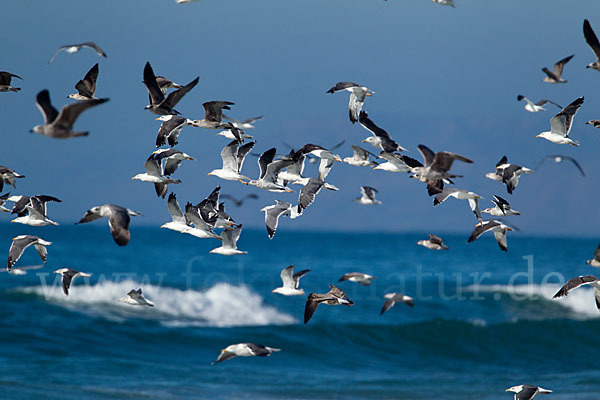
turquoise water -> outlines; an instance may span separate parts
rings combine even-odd
[[[115,246],[104,222],[93,225],[35,229],[14,224],[0,226],[7,252],[11,238],[22,233],[35,233],[51,242],[47,266],[23,276],[4,274],[0,277],[0,394],[8,399],[118,399],[128,398],[169,399],[512,399],[506,388],[525,382],[555,390],[547,399],[596,399],[600,374],[600,323],[591,288],[580,288],[562,300],[550,300],[565,278],[596,272],[585,264],[598,243],[588,239],[528,238],[516,234],[509,236],[509,253],[501,253],[491,235],[468,245],[464,235],[445,236],[452,250],[437,253],[415,245],[425,234],[404,234],[281,232],[270,242],[262,230],[245,230],[237,246],[250,254],[233,258],[207,254],[217,243],[155,228],[132,227],[132,242],[125,248]],[[313,270],[300,281],[306,292],[325,292],[344,272],[361,271],[378,277],[369,288],[350,282],[337,283],[355,303],[354,308],[321,306],[307,325],[302,324],[305,297],[284,297],[270,292],[280,284],[279,271],[289,264]],[[230,344],[249,341],[282,349],[269,358],[236,358],[211,366],[222,348]],[[67,298],[63,295],[52,269],[69,267],[94,274],[89,280],[76,280]],[[384,292],[401,291],[415,298],[415,308],[399,305],[379,316]],[[137,286],[157,305],[153,308],[138,308],[114,302]],[[17,265],[37,264],[39,260],[34,250],[29,248]]]

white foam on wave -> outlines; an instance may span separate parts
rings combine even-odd
[[[596,318],[600,317],[600,313],[596,306],[594,298],[593,288],[587,287],[582,287],[571,291],[568,296],[555,299],[552,298],[557,291],[561,288],[561,285],[551,284],[506,285],[497,284],[493,285],[472,285],[462,288],[463,291],[475,293],[503,293],[507,294],[517,301],[538,301],[542,300],[551,302],[575,312],[574,318]]]
[[[120,282],[104,281],[94,285],[78,284],[71,287],[69,296],[65,296],[60,285],[22,287],[15,290],[24,293],[33,293],[52,303],[80,312],[98,315],[114,320],[122,321],[131,318],[155,319],[167,326],[212,326],[219,327],[281,325],[296,323],[295,319],[288,314],[278,311],[275,307],[264,304],[263,298],[245,286],[236,286],[225,283],[219,283],[204,291],[188,290],[146,284],[142,285],[130,280]],[[124,297],[130,290],[141,286],[145,297],[154,302],[155,307],[137,306],[116,302],[116,299]]]

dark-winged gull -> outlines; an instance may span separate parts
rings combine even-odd
[[[484,233],[489,231],[493,232],[495,238],[498,244],[502,251],[507,251],[508,247],[507,246],[506,231],[512,231],[512,228],[510,226],[506,225],[500,221],[494,220],[490,220],[488,221],[484,221],[476,226],[474,230],[471,234],[467,242],[468,243],[472,242],[478,238]]]
[[[143,182],[149,182],[154,183],[155,189],[157,196],[164,198],[168,190],[168,184],[178,184],[182,181],[168,177],[178,168],[182,160],[194,160],[190,156],[176,149],[171,149],[167,150],[160,150],[151,154],[144,164],[146,171],[145,173],[138,174],[131,178],[133,180],[139,180]]]
[[[79,93],[69,94],[68,98],[80,101],[92,100],[97,99],[94,95],[96,88],[96,84],[99,71],[99,67],[97,63],[87,72],[83,79],[78,81],[75,86],[75,87],[78,92]]]
[[[518,95],[516,100],[520,101],[524,100],[526,101],[526,105],[524,107],[525,110],[530,112],[534,112],[545,111],[544,105],[548,103],[552,104],[556,106],[560,109],[562,109],[562,106],[550,100],[545,99],[541,99],[537,102],[535,103],[526,97],[522,95]]]
[[[21,88],[19,88],[11,86],[11,81],[13,77],[16,78],[23,80],[21,77],[15,74],[8,72],[4,71],[0,71],[0,92],[9,92],[7,91],[17,92],[21,90]]]
[[[145,65],[143,73],[144,83],[149,93],[150,104],[144,107],[153,113],[158,115],[175,114],[180,114],[174,108],[184,95],[194,88],[199,81],[199,77],[197,77],[192,81],[186,85],[170,93],[165,97],[161,89],[158,84],[152,68],[148,61]]]
[[[304,324],[308,323],[316,310],[319,304],[353,306],[354,302],[350,300],[343,290],[339,289],[336,286],[329,284],[330,291],[326,294],[310,293],[306,301],[304,315]]]
[[[506,156],[503,156],[497,164],[495,172],[486,173],[485,177],[492,180],[499,181],[505,184],[508,192],[510,195],[515,190],[517,186],[519,181],[519,177],[524,173],[530,173],[533,171],[526,167],[508,163]]]
[[[188,224],[193,224],[193,228],[188,229],[182,233],[189,234],[198,238],[213,238],[221,240],[221,238],[217,234],[213,232],[212,227],[202,216],[200,209],[188,202],[185,207],[185,218]]]
[[[108,101],[108,98],[97,99],[82,101],[66,105],[61,109],[60,113],[52,106],[48,90],[41,90],[36,97],[36,104],[40,111],[44,117],[44,124],[40,125],[34,126],[30,132],[40,133],[45,136],[62,139],[81,136],[86,136],[90,133],[86,131],[73,131],[73,126],[76,120],[83,111]]]
[[[227,228],[235,225],[235,222],[230,215],[225,212],[225,207],[224,202],[219,202],[220,191],[221,187],[217,186],[211,193],[196,206],[199,210],[202,217],[208,224],[214,228]]]
[[[594,295],[596,306],[600,311],[600,280],[596,277],[592,275],[586,276],[580,276],[569,280],[552,298],[559,298],[568,295],[570,291],[584,285],[591,285],[594,289]]]
[[[5,183],[9,184],[15,188],[16,188],[15,181],[15,179],[21,178],[25,178],[25,176],[20,174],[13,170],[9,168],[4,166],[0,166],[0,191],[2,191]]]
[[[172,147],[178,144],[178,138],[181,131],[184,126],[189,126],[193,125],[193,121],[187,118],[171,114],[161,116],[155,119],[163,121],[157,134],[156,147],[159,147],[168,142],[169,146]]]
[[[600,267],[600,245],[599,245],[594,252],[594,255],[592,259],[586,261],[587,264],[593,267]]]
[[[499,196],[495,195],[494,194],[492,202],[496,205],[492,208],[489,208],[482,210],[482,213],[486,213],[495,216],[499,217],[501,216],[520,215],[520,212],[512,209],[509,202]]]
[[[12,220],[11,222],[20,223],[32,226],[60,225],[58,223],[49,219],[46,214],[46,203],[49,201],[56,201],[61,202],[60,200],[50,196],[34,196],[30,197],[26,196],[20,196],[20,199],[15,204],[13,208],[13,213],[17,213],[18,217]]]
[[[282,286],[276,288],[272,290],[272,293],[280,294],[285,296],[304,295],[305,293],[303,289],[299,289],[299,280],[306,274],[311,271],[311,269],[307,269],[294,273],[294,265],[290,265],[281,271],[280,275],[282,282]]]
[[[82,272],[69,268],[62,268],[54,271],[55,274],[60,274],[62,277],[62,285],[64,293],[68,296],[70,287],[73,279],[79,277],[91,277],[91,274],[86,273]]]
[[[510,388],[506,389],[506,392],[514,392],[514,400],[532,400],[536,394],[545,394],[552,393],[552,390],[545,389],[537,386],[529,385],[517,385]]]
[[[382,202],[378,200],[375,199],[375,193],[379,192],[374,188],[367,186],[361,186],[361,197],[357,198],[354,199],[354,201],[364,205],[371,205],[382,204]]]
[[[347,281],[359,283],[364,286],[369,286],[376,277],[373,276],[368,274],[357,272],[349,272],[351,273],[346,273],[341,276],[338,281],[338,282]]]
[[[237,207],[241,207],[246,200],[249,199],[258,199],[258,195],[252,193],[243,196],[239,199],[231,195],[225,194],[221,195],[221,199],[226,199],[230,201]]]
[[[294,182],[294,184],[300,184],[304,185],[300,192],[298,201],[297,210],[297,214],[301,215],[306,208],[314,202],[316,196],[324,186],[324,182],[316,178],[310,177]]]
[[[592,120],[588,121],[584,124],[591,125],[596,128],[600,128],[600,120]]]
[[[420,245],[428,249],[435,250],[447,250],[450,248],[444,244],[442,238],[434,234],[429,234],[429,239],[425,240],[419,240],[416,245]]]
[[[234,105],[235,103],[228,101],[210,101],[202,104],[205,112],[205,117],[200,120],[193,120],[192,125],[196,127],[200,127],[208,129],[221,129],[225,128],[229,129],[234,128],[233,123],[222,123],[223,109],[230,110],[230,105]],[[241,142],[243,141],[241,137],[236,139]]]
[[[107,218],[111,233],[116,244],[120,246],[124,246],[127,245],[130,239],[129,225],[130,221],[130,216],[140,216],[141,214],[132,210],[117,205],[109,204],[105,204],[107,205],[95,206],[88,210],[85,214],[76,224],[88,223],[104,217]]]
[[[392,153],[396,151],[407,151],[405,149],[392,139],[388,132],[378,126],[370,119],[365,111],[361,111],[359,119],[360,125],[368,131],[372,133],[373,136],[369,137],[362,142],[364,143],[368,143],[377,148],[378,148],[387,153]]]
[[[370,96],[375,93],[371,90],[364,86],[362,86],[352,82],[338,82],[331,88],[326,92],[333,94],[339,91],[345,90],[350,92],[349,107],[349,117],[352,124],[357,122],[366,96]]]
[[[236,255],[240,255],[247,254],[247,251],[242,251],[237,248],[237,242],[241,234],[242,228],[242,224],[239,224],[238,226],[226,228],[221,234],[222,244],[221,246],[210,251],[211,254],[218,254],[227,256]]]
[[[482,197],[477,194],[473,192],[461,189],[455,188],[444,188],[440,193],[436,194],[433,203],[434,206],[444,202],[448,197],[453,197],[459,200],[467,200],[471,210],[475,215],[478,220],[481,221],[481,214],[479,206],[479,201]]]
[[[581,174],[581,175],[585,177],[585,173],[582,168],[580,164],[577,162],[575,158],[569,156],[559,155],[547,155],[539,161],[535,168],[536,173],[539,168],[545,161],[550,160],[554,161],[556,163],[561,163],[566,160],[567,161],[571,162],[577,168]]]
[[[70,54],[75,53],[86,47],[94,50],[98,55],[106,58],[107,54],[94,42],[83,42],[85,43],[63,45],[58,48],[48,63],[52,63],[58,54],[63,50]]]
[[[265,219],[266,229],[270,240],[274,237],[278,225],[279,217],[282,215],[289,215],[292,205],[288,202],[276,200],[276,205],[266,206],[259,210],[265,212]]]
[[[578,110],[584,102],[584,97],[582,96],[575,100],[552,118],[550,122],[551,126],[551,130],[549,131],[542,132],[535,137],[543,138],[557,144],[569,144],[577,147],[580,144],[568,137],[570,131],[572,126],[573,119]]]
[[[381,170],[391,172],[410,172],[414,168],[423,166],[420,162],[410,157],[405,156],[397,153],[388,153],[381,151],[378,157],[387,161],[376,166],[372,169],[377,170]]]
[[[553,65],[553,71],[548,70],[545,66],[542,70],[546,75],[542,81],[548,83],[565,83],[568,81],[562,79],[562,75],[565,64],[569,62],[573,58],[574,54],[563,59],[562,59]]]
[[[133,289],[129,291],[125,297],[115,300],[118,302],[122,302],[127,304],[134,305],[147,306],[154,307],[154,303],[145,298],[142,293],[142,289],[140,288],[136,290]]]
[[[39,204],[40,208],[40,212],[44,215],[46,215],[47,211],[46,203],[50,202],[54,202],[61,203],[62,201],[55,197],[47,195],[36,195],[32,196],[18,195],[14,195],[16,196],[11,196],[6,200],[14,202],[14,205],[11,211],[13,214],[17,214],[19,216],[24,216],[28,212],[27,207],[32,205],[32,199],[36,199]]]
[[[250,142],[239,147],[239,141],[234,140],[224,147],[221,152],[222,164],[222,168],[211,171],[208,175],[213,175],[225,180],[238,181],[249,180],[251,179],[241,174],[241,170],[246,156],[250,151],[256,142]]]
[[[373,167],[377,166],[377,163],[369,160],[369,155],[374,157],[378,157],[370,152],[356,145],[352,145],[353,153],[352,157],[347,157],[343,158],[343,162],[353,166],[361,167],[365,166],[369,167]]]
[[[224,349],[222,349],[220,354],[217,359],[213,364],[217,363],[239,356],[245,357],[254,356],[258,356],[263,357],[270,356],[274,352],[280,351],[280,349],[252,343],[240,343],[230,345]]]
[[[279,180],[278,176],[282,169],[287,167],[295,163],[295,159],[287,159],[273,160],[276,153],[276,148],[272,148],[262,153],[258,160],[258,162],[260,169],[259,179],[252,180],[243,183],[273,192],[293,192],[293,190],[283,185]]]
[[[383,314],[391,308],[397,303],[404,303],[412,308],[414,305],[414,300],[412,297],[402,294],[391,292],[393,293],[388,293],[384,295],[385,301],[379,314]]]
[[[20,235],[13,238],[9,251],[7,265],[8,272],[10,272],[12,268],[20,258],[27,247],[33,245],[43,262],[46,263],[47,255],[47,246],[51,246],[52,242],[46,241],[37,236],[29,235]]]
[[[600,42],[594,31],[591,26],[590,22],[585,18],[583,25],[583,32],[587,43],[593,51],[596,58],[596,60],[585,67],[587,68],[596,69],[594,70],[600,71]]]

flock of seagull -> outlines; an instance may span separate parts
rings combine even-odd
[[[172,219],[160,227],[198,237],[218,240],[220,245],[209,252],[228,256],[247,254],[236,247],[243,228],[225,211],[225,199],[239,207],[244,201],[259,198],[256,194],[249,194],[240,199],[221,194],[219,185],[204,199],[197,204],[187,201],[183,210],[169,186],[183,183],[173,176],[184,161],[193,160],[192,156],[174,148],[183,130],[189,127],[209,129],[230,140],[221,150],[222,166],[207,173],[221,180],[234,181],[278,194],[293,193],[292,185],[301,185],[296,203],[279,199],[263,208],[267,235],[272,240],[283,215],[293,219],[302,216],[315,201],[321,190],[339,191],[335,185],[326,180],[335,163],[405,174],[424,185],[435,207],[451,198],[465,200],[478,221],[467,242],[472,242],[487,232],[492,232],[501,250],[508,251],[507,232],[517,229],[504,219],[483,220],[483,213],[495,217],[520,216],[507,200],[497,195],[493,195],[493,207],[480,210],[481,196],[471,191],[455,187],[453,181],[463,176],[450,172],[454,161],[471,164],[472,160],[462,155],[447,151],[435,151],[421,143],[417,148],[423,162],[402,154],[406,149],[393,139],[387,131],[376,124],[362,108],[367,98],[375,94],[373,90],[353,82],[338,82],[325,92],[332,94],[349,92],[348,116],[352,124],[358,123],[371,134],[362,141],[375,148],[374,152],[352,144],[353,154],[344,158],[319,145],[309,143],[281,155],[276,148],[269,148],[258,155],[259,175],[253,180],[242,173],[245,158],[251,153],[256,143],[248,132],[261,117],[238,121],[223,114],[235,104],[229,101],[208,101],[203,104],[204,115],[203,119],[190,119],[181,115],[174,107],[198,84],[198,76],[183,86],[155,73],[149,61],[143,67],[143,83],[148,91],[149,103],[145,108],[161,121],[155,144],[158,149],[152,152],[144,163],[145,172],[136,175],[131,179],[153,184],[157,197],[167,199],[167,208]],[[53,138],[63,139],[87,136],[89,132],[73,129],[80,113],[109,101],[95,96],[100,64],[95,64],[75,86],[77,92],[68,96],[75,102],[63,106],[60,112],[52,105],[49,90],[41,90],[36,97],[36,103],[45,122],[34,127],[30,131]],[[17,216],[12,222],[38,227],[59,224],[48,217],[48,203],[61,203],[60,199],[47,195],[11,195],[6,193],[0,197],[0,210]],[[578,142],[569,137],[575,115],[584,102],[584,97],[579,97],[563,108],[552,100],[542,99],[535,103],[521,94],[516,99],[525,102],[525,111],[541,112],[548,103],[561,109],[550,121],[550,130],[536,135],[553,143],[579,146]],[[115,204],[106,204],[89,208],[77,224],[87,223],[106,217],[112,236],[117,246],[126,246],[130,240],[130,217],[142,215],[135,211]],[[17,262],[28,247],[33,246],[45,264],[50,242],[34,235],[21,235],[14,237],[8,253],[7,272],[23,275],[31,267],[17,267]],[[504,184],[508,193],[512,195],[516,189],[521,175],[536,171],[513,163],[504,155],[486,177]],[[330,284],[328,293],[309,293],[305,304],[304,323],[308,323],[320,304],[350,306],[354,304],[342,289]],[[223,349],[216,362],[220,362],[236,356],[268,356],[280,349],[249,343],[238,343]],[[298,282],[310,269],[294,273],[294,266],[290,265],[281,271],[282,286],[274,289],[273,293],[288,296],[305,295]],[[566,296],[572,290],[586,284],[594,287],[596,305],[600,310],[600,279],[591,275],[572,278],[553,297]],[[583,25],[584,37],[597,58],[586,67],[600,71],[600,44],[589,22],[585,20]],[[545,67],[543,82],[564,85],[563,72],[572,55],[559,60],[551,71]],[[403,293],[385,293],[381,315],[399,302],[414,307],[414,299]],[[51,59],[51,63],[60,52],[74,53],[86,48],[94,50],[99,56],[107,57],[106,53],[93,42],[60,46]],[[520,385],[509,389],[517,400],[532,399],[536,394],[551,392],[536,386]],[[73,279],[91,275],[69,268],[60,268],[53,272],[61,275],[64,294],[68,295]],[[133,289],[117,301],[132,305],[153,306],[152,302],[144,297],[141,289]],[[16,180],[26,177],[8,167],[0,166],[0,192],[6,183],[16,189]],[[353,200],[362,205],[379,205],[383,203],[376,198],[377,189],[362,185],[360,197]],[[421,240],[416,244],[431,250],[450,250],[441,237],[431,233],[428,239]],[[23,79],[16,74],[2,71],[0,75],[0,92],[18,92],[20,88],[12,86],[12,78]],[[361,272],[351,272],[343,275],[339,280],[369,285],[375,277]],[[546,161],[570,161],[584,177],[584,170],[574,158],[562,155],[548,155],[537,164],[536,170]],[[304,176],[305,160],[319,164],[317,176]],[[600,245],[587,264],[600,268]],[[454,6],[450,0],[433,0],[437,3]],[[599,119],[585,123],[600,128]]]

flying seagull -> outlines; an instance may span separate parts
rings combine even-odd
[[[573,140],[568,137],[569,132],[570,132],[574,116],[584,102],[584,97],[582,96],[575,100],[552,118],[550,122],[551,126],[551,131],[540,132],[537,136],[558,144],[570,144],[574,146],[579,146],[578,142]]]
[[[239,356],[247,357],[252,356],[258,356],[262,357],[269,356],[274,352],[280,351],[280,349],[270,347],[252,343],[240,343],[238,344],[233,344],[223,349],[217,359],[213,364],[217,363]]]
[[[297,210],[297,214],[300,215],[302,214],[304,210],[314,202],[316,196],[324,186],[324,182],[316,178],[310,177],[294,182],[294,184],[300,184],[304,185],[300,192],[298,201]]]
[[[109,219],[109,225],[112,236],[117,245],[122,246],[127,245],[130,239],[129,225],[130,221],[130,216],[140,216],[141,214],[129,209],[117,205],[107,204],[106,205],[96,206],[89,209],[77,224],[86,223],[91,222],[103,217]]]
[[[353,153],[352,157],[347,157],[343,158],[343,162],[353,166],[361,167],[365,166],[370,167],[374,167],[378,164],[369,160],[369,156],[378,157],[368,151],[356,145],[352,145]]]
[[[234,105],[235,103],[228,101],[210,101],[202,104],[205,112],[205,116],[202,120],[193,120],[193,126],[209,129],[220,129],[227,128],[227,129],[236,128],[230,123],[222,123],[223,113],[222,114],[223,109],[230,110],[230,105]],[[244,141],[240,138],[237,138],[240,142]]]
[[[397,303],[404,303],[412,308],[414,305],[414,299],[406,295],[393,292],[392,293],[388,293],[383,296],[388,300],[385,301],[379,315],[383,314],[391,308]]]
[[[126,297],[120,298],[115,301],[122,302],[127,304],[154,307],[154,303],[145,298],[142,293],[142,289],[140,288],[136,290],[133,289],[128,292]]]
[[[338,82],[331,88],[326,92],[333,94],[340,91],[345,90],[350,92],[349,107],[349,115],[351,123],[357,123],[362,107],[364,101],[367,96],[372,96],[375,92],[365,87],[352,82]]]
[[[288,202],[276,200],[276,204],[274,205],[263,207],[260,211],[265,212],[265,221],[267,232],[269,239],[271,239],[274,237],[278,224],[279,217],[282,215],[289,215],[292,205]]]
[[[539,168],[545,161],[550,160],[554,161],[556,163],[560,163],[564,161],[569,161],[573,164],[574,164],[581,174],[581,175],[585,177],[585,173],[580,165],[573,157],[561,155],[547,155],[539,161],[535,168],[536,173]]]
[[[585,67],[587,68],[596,69],[594,70],[600,71],[600,43],[594,31],[591,26],[590,22],[585,18],[583,25],[583,32],[587,43],[593,51],[596,58],[596,60]]]
[[[372,169],[377,170],[381,170],[391,172],[411,172],[412,168],[424,166],[420,162],[410,157],[405,156],[397,153],[388,153],[381,151],[378,157],[387,161],[376,166]]]
[[[193,125],[193,121],[187,118],[171,114],[161,116],[155,119],[163,121],[157,134],[156,147],[159,147],[168,142],[169,146],[172,147],[178,144],[178,138],[181,131],[184,126],[189,126]]]
[[[443,240],[442,238],[434,234],[429,234],[429,239],[425,240],[418,240],[417,244],[432,250],[448,250],[449,248],[448,246],[444,245]]]
[[[25,178],[25,176],[20,174],[9,168],[4,166],[0,166],[0,191],[2,191],[4,184],[9,184],[15,188],[16,188],[15,183],[15,178]]]
[[[46,263],[47,255],[47,246],[49,246],[53,243],[44,240],[37,236],[27,235],[20,235],[13,238],[11,246],[10,246],[7,264],[7,271],[10,272],[12,268],[20,258],[27,247],[33,245],[44,263]]]
[[[327,294],[310,293],[306,301],[304,316],[304,324],[308,323],[316,310],[319,304],[352,306],[355,304],[350,300],[349,300],[345,292],[335,286],[330,284],[330,290]]]
[[[525,100],[526,104],[524,108],[526,111],[533,112],[545,111],[544,105],[548,103],[552,104],[556,106],[560,109],[562,109],[562,106],[550,100],[545,99],[541,99],[537,102],[535,103],[526,97],[522,95],[518,95],[516,100],[520,101]]]
[[[137,180],[154,183],[156,194],[163,199],[168,191],[168,183],[178,184],[182,181],[168,177],[176,171],[183,160],[194,160],[192,157],[178,150],[172,148],[168,149],[157,150],[151,154],[144,164],[146,172],[132,177],[132,180]]]
[[[0,92],[9,92],[7,91],[17,92],[21,90],[21,88],[19,88],[11,86],[11,80],[13,77],[16,78],[23,80],[20,76],[4,71],[0,71]]]
[[[440,181],[451,178],[460,177],[460,175],[450,174],[449,171],[452,165],[455,160],[461,161],[467,163],[473,163],[473,161],[463,156],[453,153],[445,151],[437,152],[433,152],[431,149],[424,145],[418,145],[418,150],[421,154],[424,160],[424,165],[422,166],[413,167],[411,176],[419,180],[419,181],[427,183],[429,187],[438,185]]]
[[[495,216],[499,217],[501,216],[520,215],[520,212],[513,210],[508,202],[504,199],[499,196],[495,195],[494,194],[492,202],[496,205],[492,208],[483,209],[482,213],[486,213]]]
[[[37,195],[31,196],[19,195],[14,196],[10,196],[7,200],[15,203],[10,213],[16,214],[19,216],[24,216],[28,213],[27,207],[32,205],[32,200],[36,200],[39,204],[40,212],[44,215],[46,215],[46,203],[50,202],[54,202],[61,203],[62,201],[55,197],[47,195]]]
[[[596,128],[600,128],[600,120],[592,120],[588,121],[584,124],[591,125]]]
[[[62,285],[64,293],[68,296],[70,287],[73,279],[79,277],[91,277],[91,274],[80,272],[76,270],[69,268],[62,268],[54,271],[55,274],[60,274],[62,277]]]
[[[338,281],[339,282],[346,281],[355,282],[359,283],[364,286],[368,286],[370,285],[372,280],[376,279],[377,278],[368,274],[357,272],[352,272],[350,273],[346,273],[341,276]]]
[[[222,168],[211,171],[208,175],[213,175],[226,180],[236,181],[251,180],[247,176],[241,175],[241,171],[245,157],[250,151],[256,142],[250,142],[239,147],[239,141],[234,140],[224,147],[221,152],[222,164]]]
[[[547,394],[552,392],[552,390],[545,389],[537,386],[529,385],[519,385],[506,389],[506,392],[514,392],[514,400],[532,400],[536,394]]]
[[[73,44],[63,45],[59,47],[50,60],[49,63],[52,63],[60,51],[65,51],[70,54],[75,53],[79,51],[85,47],[93,49],[98,55],[106,58],[107,54],[94,42],[84,42],[86,43]]]
[[[361,197],[357,198],[354,199],[354,201],[364,205],[371,205],[382,204],[382,202],[378,200],[375,199],[375,193],[379,192],[374,188],[367,186],[361,186]]]
[[[210,251],[211,254],[219,254],[229,256],[234,255],[238,255],[247,254],[247,251],[242,251],[237,249],[237,242],[241,234],[242,228],[241,224],[234,227],[226,228],[221,234],[222,244],[221,246]]]
[[[569,62],[573,58],[574,54],[561,60],[554,64],[553,71],[549,71],[545,66],[542,70],[547,76],[543,78],[542,82],[553,83],[566,83],[567,81],[562,79],[562,75],[565,64]]]
[[[444,188],[440,193],[436,194],[433,203],[434,207],[435,206],[442,203],[449,197],[453,197],[459,200],[467,200],[469,204],[471,210],[480,222],[482,218],[479,206],[479,202],[480,196],[473,192],[461,189],[455,188]]]
[[[592,275],[586,276],[580,276],[569,280],[552,298],[559,298],[568,295],[570,291],[584,285],[591,285],[594,289],[594,294],[596,306],[600,311],[600,280],[596,277]]]
[[[277,293],[285,296],[304,295],[305,293],[303,289],[298,289],[299,284],[299,280],[306,274],[312,270],[307,269],[294,273],[294,265],[290,265],[281,271],[280,275],[282,282],[282,286],[272,290],[272,293]]]
[[[62,139],[83,136],[87,136],[90,132],[73,131],[73,126],[76,120],[83,111],[108,101],[107,98],[88,100],[65,105],[60,112],[60,113],[52,106],[48,89],[44,89],[37,94],[36,101],[37,106],[44,117],[44,124],[35,126],[30,132],[40,133],[45,136]]]
[[[259,179],[252,180],[243,183],[273,192],[293,192],[293,190],[285,186],[279,181],[278,177],[283,168],[285,168],[295,163],[295,159],[287,159],[273,160],[276,153],[276,148],[272,148],[262,153],[258,160],[258,162],[260,169]]]
[[[594,256],[593,259],[587,260],[586,263],[591,266],[594,267],[600,267],[600,245],[599,245],[594,252]]]
[[[158,84],[152,68],[148,61],[145,65],[143,73],[144,83],[149,93],[150,104],[144,107],[153,113],[158,115],[175,114],[180,114],[174,108],[184,95],[194,88],[199,81],[199,77],[197,77],[192,81],[183,87],[171,92],[165,97],[161,89]]]
[[[49,201],[55,201],[60,202],[62,201],[51,196],[46,196],[41,195],[32,197],[24,196],[14,196],[9,198],[8,200],[19,198],[16,202],[12,212],[17,214],[19,216],[10,222],[20,223],[32,226],[60,225],[58,223],[49,219],[46,214],[46,203]]]
[[[246,200],[249,199],[258,199],[258,195],[252,193],[241,197],[239,199],[231,195],[225,194],[221,195],[221,198],[224,199],[230,200],[236,207],[241,207]]]
[[[470,236],[467,242],[468,243],[472,242],[478,238],[484,233],[490,231],[494,233],[494,236],[501,250],[506,252],[508,248],[507,246],[506,233],[508,231],[512,231],[512,228],[504,224],[500,221],[494,220],[484,221],[476,226],[474,230]]]
[[[406,149],[401,146],[392,139],[388,132],[378,126],[370,119],[365,111],[361,111],[359,119],[361,126],[373,134],[362,142],[364,143],[368,143],[377,148],[378,148],[387,153],[392,153],[396,151],[406,151]]]
[[[515,190],[517,186],[519,181],[519,177],[524,173],[530,173],[533,171],[528,168],[514,164],[508,163],[506,155],[505,157],[504,155],[496,165],[496,169],[494,172],[486,173],[485,177],[492,180],[499,181],[505,184],[507,188],[507,191],[510,195]]]
[[[184,233],[190,229],[191,227],[182,211],[176,197],[175,193],[170,193],[167,203],[168,210],[170,215],[173,220],[162,225],[160,227],[176,231],[182,233]]]
[[[87,72],[83,79],[78,81],[75,87],[78,93],[68,95],[68,98],[81,101],[91,100],[98,99],[94,96],[96,88],[96,83],[99,71],[99,67],[97,63]]]

